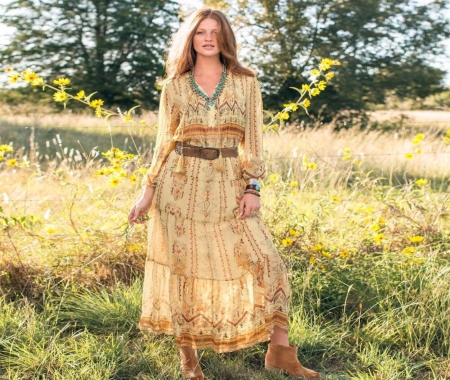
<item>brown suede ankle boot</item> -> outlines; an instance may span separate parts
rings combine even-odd
[[[320,374],[312,370],[303,367],[298,360],[297,353],[297,347],[290,345],[289,347],[281,345],[275,345],[269,344],[268,350],[265,359],[265,369],[277,372],[285,372],[291,376],[308,379],[316,379],[320,378]]]
[[[198,361],[197,355],[197,351],[190,347],[182,346],[180,348],[181,366],[182,374],[183,378],[194,380],[204,380],[204,375]]]

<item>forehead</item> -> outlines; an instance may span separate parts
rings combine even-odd
[[[218,21],[214,19],[210,18],[206,18],[200,22],[197,28],[198,29],[212,30],[213,29],[220,29],[220,25]]]

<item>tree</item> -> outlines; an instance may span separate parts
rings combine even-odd
[[[259,70],[267,108],[279,108],[280,103],[288,101],[296,95],[289,87],[308,81],[309,72],[320,56],[339,60],[342,64],[332,86],[313,102],[311,112],[317,114],[325,104],[324,120],[329,120],[344,110],[355,111],[366,110],[371,103],[383,103],[388,95],[394,94],[402,98],[422,98],[442,90],[443,69],[432,67],[430,61],[444,52],[443,40],[450,36],[449,20],[441,16],[449,5],[446,0],[432,1],[429,5],[418,6],[414,0],[286,0],[282,1],[268,0],[248,0],[243,3],[251,12],[239,12],[247,15],[247,38],[243,48],[249,52],[253,66]]]
[[[155,0],[17,0],[9,4],[4,15],[0,17],[0,22],[15,28],[11,42],[0,52],[0,62],[4,65],[13,65],[18,69],[32,66],[34,70],[51,77],[70,75],[73,79],[74,86],[87,92],[97,91],[99,96],[108,103],[128,107],[137,103],[150,107],[157,107],[157,91],[155,87],[155,81],[164,74],[164,56],[173,27],[177,22],[178,5],[173,1]]]

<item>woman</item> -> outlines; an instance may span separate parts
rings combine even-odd
[[[290,291],[285,266],[273,245],[269,231],[258,215],[260,204],[258,179],[265,173],[262,155],[262,104],[259,84],[253,72],[237,61],[235,36],[225,16],[218,10],[200,9],[188,18],[173,38],[166,65],[167,77],[163,84],[160,104],[158,134],[152,164],[145,177],[145,187],[142,195],[131,210],[128,219],[131,224],[143,222],[143,218],[149,210],[148,245],[143,294],[142,313],[139,325],[142,330],[175,335],[180,349],[183,377],[202,380],[204,376],[198,362],[196,350],[210,348],[217,352],[227,352],[245,348],[270,339],[265,365],[267,369],[286,372],[295,377],[318,378],[318,373],[302,367],[297,358],[297,348],[289,344],[287,331]]]

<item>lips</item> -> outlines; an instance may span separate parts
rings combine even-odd
[[[203,48],[213,48],[216,46],[209,44],[205,44],[207,45],[202,45]]]

